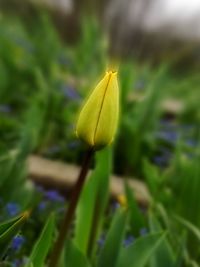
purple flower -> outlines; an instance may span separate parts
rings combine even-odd
[[[167,156],[161,155],[157,156],[156,155],[153,159],[153,162],[157,165],[161,167],[165,167],[166,166],[168,162],[168,158],[165,157]]]
[[[59,195],[58,191],[54,190],[50,190],[46,192],[45,193],[45,197],[50,200],[52,201],[63,202],[64,202],[65,198],[60,194]]]
[[[21,260],[19,259],[14,259],[11,266],[14,267],[20,267],[21,265]]]
[[[123,242],[123,245],[126,247],[130,246],[135,240],[135,237],[133,235],[129,235]]]
[[[156,137],[160,139],[171,143],[175,143],[177,141],[178,137],[178,133],[174,131],[159,131],[156,135]]]
[[[25,238],[23,236],[19,235],[17,236],[15,236],[12,240],[11,247],[15,252],[16,250],[16,252],[20,250],[23,245],[25,241]]]
[[[20,211],[20,207],[17,203],[11,202],[10,202],[6,204],[6,210],[10,217],[11,215],[11,217],[17,215]]]
[[[80,96],[76,89],[73,87],[69,85],[65,85],[61,87],[63,88],[61,89],[64,95],[67,99],[74,100],[80,100]]]
[[[115,201],[113,201],[113,203],[111,205],[111,211],[114,212],[118,209],[120,208],[120,206],[119,202]]]
[[[169,149],[162,147],[160,147],[159,150],[158,154],[155,157],[154,155],[153,161],[155,164],[161,167],[163,167],[167,166],[172,155]]]
[[[11,266],[14,267],[18,267],[25,266],[31,261],[27,258],[24,258],[20,259],[14,259]]]

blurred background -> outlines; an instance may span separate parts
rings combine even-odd
[[[0,36],[0,120],[1,150],[4,155],[4,149],[12,149],[23,139],[25,143],[26,153],[34,152],[52,158],[58,158],[78,163],[83,146],[74,137],[74,125],[81,102],[101,76],[109,64],[120,64],[119,72],[121,85],[121,124],[115,148],[115,158],[121,162],[115,166],[116,172],[132,174],[135,165],[142,161],[144,154],[151,160],[158,157],[159,162],[169,157],[171,147],[182,138],[188,143],[195,143],[198,134],[196,131],[199,124],[199,34],[199,20],[200,6],[197,0],[188,1],[142,0],[123,1],[115,0],[106,1],[50,0],[37,1],[33,0],[0,0],[1,13]],[[168,150],[167,155],[163,155],[160,142],[167,143]],[[119,151],[124,154],[123,159],[118,159]],[[141,169],[137,168],[136,173],[141,174]],[[181,130],[182,126],[190,130]]]
[[[40,196],[34,201],[42,200],[38,207],[40,213],[29,224],[34,230],[32,234],[28,232],[27,239],[34,240],[40,224],[45,222],[50,210],[57,208],[56,204],[64,199],[55,191],[44,191],[41,198],[41,191],[29,178],[38,179],[48,178],[46,172],[53,161],[58,160],[71,164],[80,165],[86,147],[75,137],[74,128],[79,111],[84,99],[102,77],[108,66],[119,65],[119,74],[121,111],[118,133],[112,148],[112,173],[140,181],[148,192],[149,198],[142,199],[142,205],[151,210],[160,223],[159,229],[169,229],[169,237],[167,247],[171,246],[176,258],[184,259],[185,265],[170,265],[169,261],[150,266],[197,266],[200,261],[199,247],[200,207],[199,193],[200,189],[200,148],[199,144],[200,136],[200,4],[199,0],[103,0],[0,0],[0,207],[1,211],[0,220],[11,217],[30,206],[36,191]],[[182,217],[191,224],[187,233],[174,219],[174,214]],[[33,154],[42,159],[53,160],[47,165],[30,163]],[[58,169],[56,175],[57,183],[63,170]],[[46,187],[52,187],[50,180]],[[167,249],[167,256],[171,255]],[[35,167],[30,169],[30,165]]]

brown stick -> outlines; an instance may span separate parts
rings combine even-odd
[[[63,222],[61,226],[59,234],[54,246],[53,251],[50,258],[49,267],[57,267],[63,247],[64,247],[65,239],[67,235],[72,221],[81,192],[89,169],[89,165],[91,160],[94,153],[94,151],[90,149],[86,155],[86,156],[84,161],[77,181],[71,197],[68,209],[66,211]]]

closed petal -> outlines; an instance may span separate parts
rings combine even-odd
[[[114,73],[110,73],[110,79],[108,85],[106,89],[105,94],[103,101],[101,110],[97,127],[95,134],[95,140],[94,142],[96,146],[103,146],[111,143],[114,137],[116,130],[118,121],[119,107],[119,92],[117,78],[117,74],[116,72]]]
[[[107,72],[104,77],[96,87],[81,110],[77,124],[76,132],[77,136],[88,144],[96,149],[107,145],[111,143],[113,139],[117,127],[119,108],[119,94],[117,78],[117,72]]]

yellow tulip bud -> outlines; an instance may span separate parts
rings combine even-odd
[[[105,74],[104,78],[100,81],[92,93],[89,97],[82,109],[79,116],[76,128],[76,135],[90,146],[98,149],[108,145],[112,142],[116,131],[118,121],[119,107],[119,93],[117,77],[117,72],[110,71]]]

